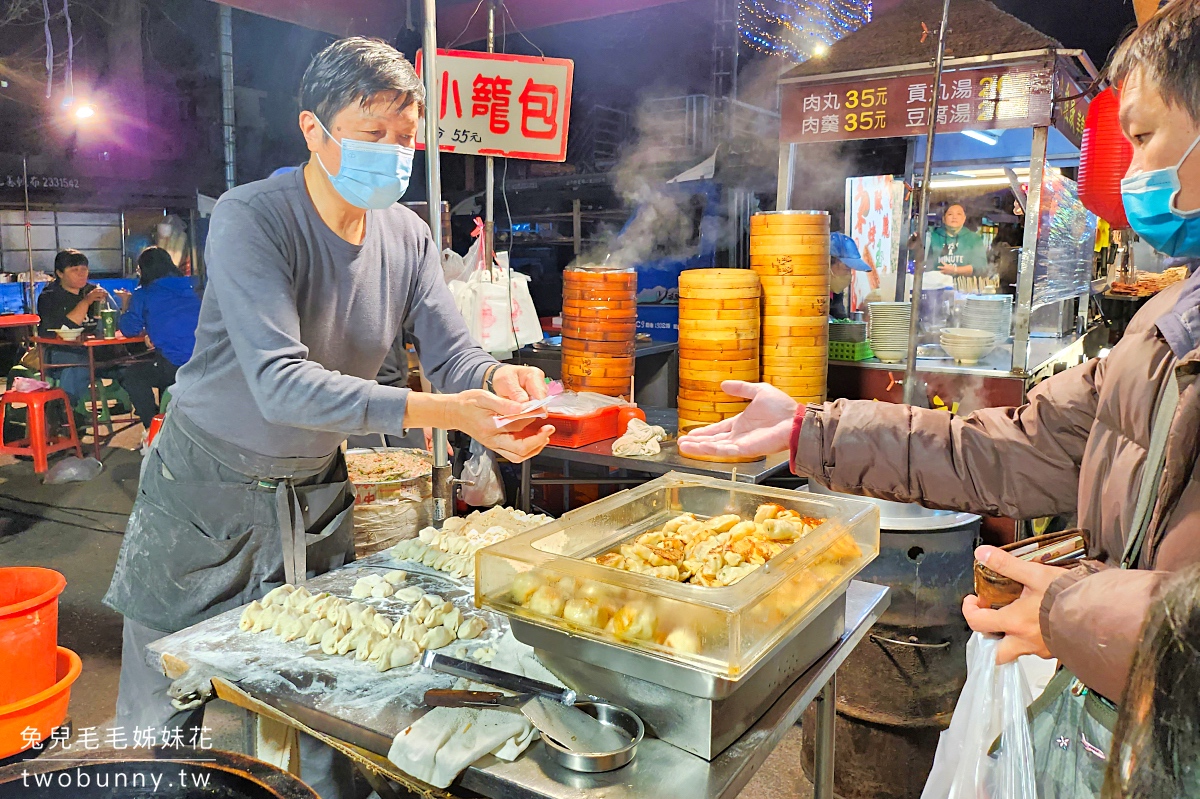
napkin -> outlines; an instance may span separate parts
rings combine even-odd
[[[476,708],[435,708],[396,736],[388,755],[389,760],[406,773],[443,790],[468,766],[488,754],[505,761],[515,760],[536,737],[536,729],[517,708],[480,709]],[[538,661],[532,648],[517,641],[509,630],[498,643],[491,667],[561,686],[561,682]],[[494,687],[461,680],[455,687],[460,689],[494,691]]]
[[[661,450],[660,443],[667,436],[663,427],[650,425],[640,419],[634,418],[629,421],[625,434],[612,443],[612,454],[616,456],[629,457],[645,456],[658,454]]]

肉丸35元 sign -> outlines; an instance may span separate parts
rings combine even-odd
[[[436,67],[439,74],[439,97],[427,98],[427,113],[438,113],[440,150],[444,152],[562,162],[566,157],[573,72],[573,61],[566,59],[438,49]],[[418,50],[415,67],[420,75],[422,68],[422,53]],[[418,134],[418,147],[424,147],[423,125]]]

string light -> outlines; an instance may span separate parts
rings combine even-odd
[[[796,62],[802,62],[812,57],[825,55],[832,44],[868,23],[872,14],[872,0],[739,0],[738,25],[743,41],[754,49],[767,54],[780,56]]]

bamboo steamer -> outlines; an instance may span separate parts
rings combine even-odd
[[[749,309],[698,310],[687,307],[681,305],[679,309],[679,319],[693,321],[724,321],[747,320],[757,320],[759,316],[759,311],[757,307]]]
[[[777,256],[795,256],[817,258],[821,257],[829,258],[829,244],[799,244],[786,240],[791,237],[756,237],[752,235],[750,239],[750,257]],[[763,241],[762,238],[779,239],[784,239],[784,241]]]
[[[628,395],[635,366],[636,305],[637,275],[633,270],[594,269],[569,269],[563,272],[562,349],[562,375],[564,386],[569,390],[588,391],[610,395]]]
[[[757,286],[751,288],[741,288],[737,287],[727,288],[689,288],[679,287],[679,298],[684,299],[729,300],[744,299],[758,299],[761,295],[761,288]]]
[[[807,295],[812,294],[819,295],[823,294],[828,295],[829,280],[827,271],[824,275],[759,275],[764,295],[793,294]]]
[[[749,405],[748,401],[721,391],[687,389],[681,388],[678,395],[679,400],[712,404],[734,405],[738,404]]]
[[[788,210],[784,211],[764,212],[757,213],[751,216],[751,232],[764,232],[769,229],[778,229],[813,228],[828,232],[830,225],[830,217],[827,211],[813,210]]]
[[[764,229],[753,232],[751,241],[764,245],[792,245],[804,247],[813,247],[819,252],[828,253],[830,249],[830,237],[827,231],[808,233],[810,232],[794,232],[781,233]]]
[[[696,411],[703,412],[713,412],[725,414],[737,414],[744,410],[750,404],[746,402],[734,402],[730,403],[714,402],[709,402],[690,400],[680,397],[677,401],[678,409],[688,412]]]
[[[759,256],[751,258],[750,269],[761,276],[783,276],[792,275],[817,277],[828,272],[830,264],[828,258],[803,258],[795,256],[786,255],[784,256]]]
[[[680,334],[687,347],[693,349],[708,349],[745,348],[756,346],[759,339],[759,333],[756,325],[753,329],[702,330],[689,328],[681,328]]]
[[[764,316],[818,316],[828,318],[829,297],[783,297],[765,296],[762,305]]]
[[[679,333],[720,333],[749,334],[739,336],[743,338],[757,338],[759,331],[759,318],[757,314],[750,318],[727,320],[723,319],[713,320],[679,319]]]
[[[712,268],[687,270],[680,272],[678,284],[680,289],[689,288],[701,289],[708,288],[753,288],[759,285],[758,277],[753,273],[745,269]]]
[[[704,349],[680,346],[678,353],[680,359],[705,360],[718,362],[723,361],[733,361],[757,359],[761,355],[760,347],[728,349]]]
[[[703,310],[758,310],[759,302],[757,296],[752,298],[730,299],[689,299],[686,304],[689,309],[698,311]]]

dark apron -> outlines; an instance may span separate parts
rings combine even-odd
[[[288,555],[289,567],[296,565],[307,578],[353,562],[353,493],[340,449],[321,458],[273,458],[253,453],[210,436],[177,410],[170,412],[142,464],[139,489],[105,604],[134,621],[160,631],[173,632],[258,598],[285,581],[285,541],[294,542]]]

